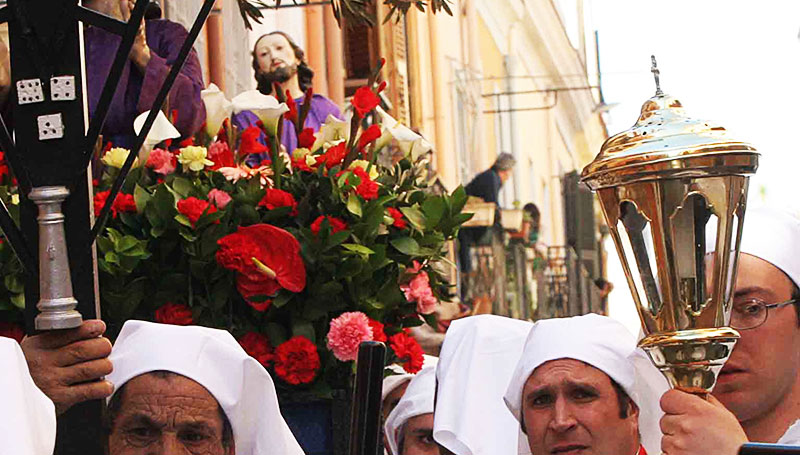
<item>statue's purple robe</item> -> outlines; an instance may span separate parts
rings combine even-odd
[[[314,131],[318,131],[330,115],[341,119],[341,112],[338,106],[332,101],[326,97],[318,94],[314,94],[311,101],[311,106],[305,121],[304,128],[314,128]],[[298,140],[293,125],[290,121],[285,119],[284,122],[281,141],[290,155],[297,148]],[[233,124],[241,130],[256,125],[258,118],[252,111],[241,111],[233,116]],[[247,158],[250,165],[257,165],[262,161],[271,159],[267,153],[256,155]],[[295,100],[299,110],[304,101],[304,97],[300,97]],[[258,137],[261,143],[266,144],[263,133]]]
[[[160,19],[146,21],[146,39],[151,51],[151,58],[143,74],[129,59],[126,64],[121,76],[102,131],[105,142],[112,142],[115,146],[130,147],[134,140],[133,119],[143,112],[149,110],[181,47],[188,35],[187,30],[180,24],[166,20]],[[184,139],[195,134],[201,127],[205,119],[205,109],[201,96],[204,85],[201,66],[194,48],[190,53],[170,92],[165,105],[169,112],[177,112],[176,127]],[[121,38],[96,27],[88,27],[85,31],[85,42],[88,94],[90,115],[94,113]]]

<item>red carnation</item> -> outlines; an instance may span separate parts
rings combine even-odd
[[[356,188],[357,193],[366,200],[372,200],[377,199],[379,186],[376,182],[372,181],[367,173],[358,165],[352,172],[360,179],[361,183]]]
[[[373,124],[368,129],[363,132],[359,138],[358,145],[359,149],[362,150],[369,144],[380,138],[382,134],[381,128],[377,125]]]
[[[189,325],[193,324],[192,311],[188,306],[181,304],[167,303],[159,307],[155,312],[155,321],[162,324],[183,325]]]
[[[313,381],[317,371],[320,367],[320,361],[316,346],[309,340],[302,336],[295,336],[279,346],[275,349],[274,363],[275,374],[286,382],[295,385],[309,383]]]
[[[258,154],[266,152],[269,150],[267,146],[258,141],[259,138],[262,133],[261,129],[256,126],[250,126],[241,133],[241,140],[239,150],[240,156],[245,156],[253,154]]]
[[[177,206],[178,212],[186,216],[194,227],[199,219],[204,214],[209,214],[217,212],[217,208],[209,203],[208,201],[202,200],[195,197],[188,197],[188,198],[178,201]]]
[[[416,340],[404,332],[401,332],[389,337],[390,346],[405,370],[409,373],[415,374],[422,369],[424,361],[424,352],[422,348]]]
[[[254,358],[265,367],[269,367],[269,365],[272,361],[274,356],[273,351],[274,351],[269,340],[265,335],[255,332],[249,332],[238,340],[240,344],[247,354]]]
[[[401,211],[393,207],[388,208],[389,215],[393,218],[394,222],[391,225],[399,229],[404,229],[407,227],[407,223],[403,216]]]
[[[370,88],[363,86],[356,90],[352,100],[352,104],[359,118],[362,118],[380,104],[380,99]]]
[[[95,217],[99,217],[102,209],[106,203],[107,199],[110,194],[110,190],[100,192],[96,193],[93,198],[93,202]],[[113,204],[112,205],[111,210],[112,218],[116,218],[117,214],[117,211]]]
[[[293,122],[298,119],[298,113],[297,104],[293,98],[288,90],[286,92],[286,104],[289,109],[289,111],[284,114],[284,118],[288,120]]]
[[[23,329],[17,324],[9,322],[4,321],[0,321],[0,337],[6,337],[14,339],[18,342],[21,342],[25,335]]]
[[[338,218],[330,216],[319,216],[310,226],[311,230],[314,235],[318,235],[320,231],[323,219],[327,218],[330,228],[330,233],[333,234],[347,229],[347,224],[342,220]]]
[[[298,158],[292,157],[292,168],[307,172],[313,172],[313,170],[308,164],[306,160],[306,155]]]
[[[283,229],[267,224],[257,224],[238,228],[237,232],[227,235],[218,241],[219,248],[216,254],[216,260],[222,267],[237,271],[237,287],[245,299],[250,296],[259,295],[272,296],[282,288],[294,292],[301,292],[306,286],[306,270],[300,254],[300,245],[296,238]]]
[[[282,190],[271,188],[267,188],[265,195],[257,205],[265,207],[269,210],[272,210],[281,207],[291,207],[290,215],[295,216],[297,213],[297,202],[291,193]]]
[[[235,167],[234,156],[227,143],[223,141],[217,141],[210,145],[207,152],[207,158],[215,163],[210,168],[210,170],[217,170],[222,167]]]
[[[311,149],[316,141],[315,132],[313,128],[304,128],[298,137],[298,147],[303,148]]]
[[[328,170],[333,167],[342,163],[347,153],[346,144],[344,141],[336,145],[329,148],[324,154],[317,157],[315,162],[319,165],[324,163]]]
[[[373,341],[382,342],[386,343],[387,339],[384,329],[384,324],[376,320],[369,318],[369,324],[372,330],[373,334]]]
[[[136,213],[137,209],[135,201],[134,196],[129,194],[119,193],[113,204],[113,208],[118,212],[125,213]]]

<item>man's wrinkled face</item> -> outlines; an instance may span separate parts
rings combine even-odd
[[[639,447],[638,424],[638,408],[631,406],[626,418],[621,418],[619,400],[609,377],[599,369],[573,359],[558,359],[546,363],[535,369],[523,387],[522,410],[526,432],[532,453],[536,454],[629,455],[635,454]]]
[[[713,395],[718,399],[743,422],[765,415],[781,403],[794,385],[800,372],[800,330],[794,305],[768,310],[767,320],[757,328],[739,331],[741,337],[736,344],[732,354],[719,376]],[[791,298],[792,282],[781,270],[761,259],[747,254],[740,254],[738,271],[734,294],[734,307],[750,299],[756,298],[767,304],[783,302]]]
[[[403,434],[402,455],[439,455],[438,445],[433,441],[433,433],[434,413],[429,413],[410,418],[403,427]]]
[[[276,79],[282,82],[286,81],[297,72],[297,68],[300,63],[287,39],[283,36],[279,34],[263,36],[257,43],[255,49],[257,62],[261,71],[266,74],[274,74]]]
[[[233,448],[226,449],[223,444],[223,422],[217,401],[207,390],[195,381],[179,375],[160,377],[150,374],[144,374],[129,381],[125,387],[118,412],[109,436],[109,455],[233,455]]]

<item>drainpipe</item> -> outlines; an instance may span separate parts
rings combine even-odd
[[[339,106],[343,106],[345,97],[344,86],[345,73],[344,68],[342,32],[337,24],[331,5],[326,5],[323,10],[323,16],[325,35],[327,66],[327,76],[328,90],[327,95],[333,102]]]
[[[217,85],[221,91],[225,91],[225,78],[224,63],[225,49],[223,35],[222,6],[222,2],[217,0],[206,22],[207,46],[207,67],[209,70],[209,82]]]
[[[513,181],[512,202],[519,200],[520,190],[521,184],[520,169],[522,165],[522,157],[519,152],[519,138],[517,132],[517,114],[514,110],[516,104],[514,95],[507,95],[508,116],[510,147],[509,153],[513,155],[517,162],[513,169]],[[506,54],[504,57],[504,65],[506,76],[506,90],[510,93],[515,92],[514,73],[514,62],[512,56]],[[509,37],[509,44],[513,40]]]
[[[314,91],[318,93],[328,94],[328,89],[327,79],[323,74],[326,68],[325,55],[326,44],[325,46],[323,11],[322,6],[305,7],[306,31],[306,58],[309,65],[316,73],[313,83]]]

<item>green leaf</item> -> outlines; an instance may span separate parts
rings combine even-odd
[[[24,293],[24,285],[22,281],[15,275],[8,275],[4,277],[4,284],[7,289],[12,293]]]
[[[421,207],[426,219],[426,228],[431,229],[435,228],[441,220],[447,208],[444,198],[439,196],[434,197],[430,197],[424,201]]]
[[[401,207],[400,210],[414,227],[419,230],[424,230],[426,225],[426,220],[425,216],[418,208],[412,207]]]
[[[25,307],[25,297],[24,293],[21,293],[17,294],[12,294],[10,298],[11,303],[16,307],[20,309],[24,309]]]
[[[461,212],[463,208],[467,201],[468,197],[462,185],[461,185],[452,192],[450,197],[452,213],[455,214]]]
[[[345,230],[329,235],[325,249],[326,250],[332,248],[339,245],[351,235],[351,233],[349,230]]]
[[[174,215],[174,219],[179,223],[184,226],[191,228],[193,228],[193,226],[191,222],[186,215],[182,214]]]
[[[362,211],[361,202],[355,194],[351,193],[348,198],[347,204],[347,208],[349,212],[358,217],[362,217]]]
[[[277,308],[280,308],[287,304],[292,298],[295,294],[288,292],[279,292],[277,296],[273,300],[272,305]]]
[[[394,239],[390,242],[393,247],[402,253],[411,256],[418,256],[420,253],[420,247],[416,240],[410,237],[402,237]]]
[[[371,249],[362,245],[349,243],[347,244],[342,244],[342,248],[343,247],[348,250],[359,254],[365,256],[367,256],[375,252]]]
[[[315,330],[312,324],[308,321],[302,320],[297,320],[292,325],[292,336],[303,336],[310,340],[314,343],[316,341]]]
[[[180,177],[176,177],[172,182],[172,188],[174,192],[181,196],[182,199],[187,197],[191,195],[194,186],[191,181]]]
[[[128,236],[126,235],[117,243],[116,248],[117,252],[127,252],[135,248],[140,245],[140,241],[136,238],[132,236]]]
[[[137,209],[137,213],[141,214],[144,212],[145,208],[150,201],[154,197],[145,189],[137,184],[134,188],[133,194],[135,203]]]
[[[287,333],[285,327],[277,323],[271,322],[266,324],[264,331],[269,339],[271,344],[276,347],[281,344],[285,342],[288,338]]]

